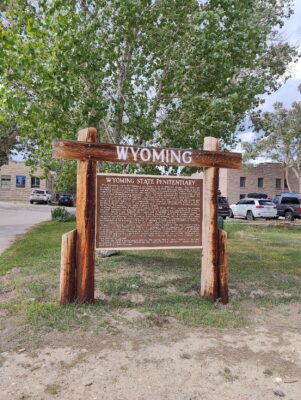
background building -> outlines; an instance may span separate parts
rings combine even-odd
[[[268,194],[268,196],[274,196],[288,190],[285,179],[283,164],[279,163],[263,163],[255,165],[251,165],[245,166],[241,169],[237,170],[229,169],[220,169],[220,177],[219,186],[222,194],[228,198],[230,204],[236,202],[241,198],[246,197],[247,194],[251,192],[263,192]],[[289,169],[288,178],[292,191],[298,193],[300,192],[299,181],[298,179],[291,169]]]
[[[269,162],[255,165],[247,165],[240,169],[220,169],[219,184],[219,188],[222,195],[227,197],[230,204],[237,202],[241,198],[246,197],[247,194],[253,192],[263,192],[270,196],[274,196],[288,190],[285,180],[283,164],[279,163],[274,163]],[[300,184],[298,179],[291,169],[289,169],[288,177],[291,188],[293,192],[300,193],[301,191]],[[203,177],[203,173],[196,173],[192,176],[201,178]]]
[[[30,168],[26,166],[23,162],[10,161],[7,165],[3,165],[0,169],[0,201],[12,201],[29,202],[29,199],[31,191],[36,188],[47,189],[51,191],[52,187],[52,179],[41,179],[43,172],[40,168],[35,172],[33,176],[30,176]]]

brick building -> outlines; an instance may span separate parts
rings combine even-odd
[[[274,163],[268,162],[255,165],[249,165],[245,166],[241,169],[220,169],[219,184],[219,188],[223,196],[226,196],[231,204],[246,196],[248,193],[255,192],[263,192],[268,194],[268,196],[274,196],[288,190],[285,180],[283,165],[280,163]],[[291,169],[288,174],[290,186],[293,192],[300,193],[301,189],[298,179]],[[194,176],[202,177],[202,173],[198,174],[194,174]]]
[[[288,191],[284,175],[284,169],[282,163],[274,163],[268,162],[255,165],[251,165],[245,166],[241,169],[237,170],[229,169],[220,169],[220,184],[219,182],[220,189],[223,195],[228,197],[230,203],[236,202],[241,198],[245,197],[249,192],[263,192],[268,194],[268,196],[274,196],[284,191]],[[298,179],[290,168],[288,176],[290,185],[293,192],[299,193],[301,190]]]
[[[40,176],[42,176],[42,170],[37,170],[33,176],[30,176],[30,167],[25,166],[24,162],[9,161],[9,163],[0,167],[0,201],[12,201],[29,202],[30,193],[33,189],[38,188],[51,190],[51,179],[41,179]]]

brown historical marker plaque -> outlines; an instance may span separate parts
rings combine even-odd
[[[125,249],[134,248],[139,249],[148,248],[200,248],[202,244],[202,217],[203,181],[198,179],[161,176],[141,175],[97,174],[97,209],[96,232],[96,248],[103,249]]]

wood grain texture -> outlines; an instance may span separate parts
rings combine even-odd
[[[171,149],[147,147],[135,146],[121,146],[130,148],[131,147],[136,151],[139,149],[148,149],[165,150],[179,152],[191,151],[192,160],[190,163],[178,162],[170,162],[134,160],[133,154],[129,151],[127,161],[119,160],[117,156],[117,145],[111,144],[102,144],[90,142],[86,143],[83,141],[79,142],[70,140],[53,141],[53,158],[69,160],[85,160],[104,161],[117,163],[132,164],[172,165],[213,167],[239,169],[242,164],[242,156],[240,153],[224,152],[217,150],[193,150]]]
[[[67,304],[74,301],[76,296],[76,286],[75,282],[76,276],[76,243],[77,233],[76,229],[66,233],[62,236],[61,249],[61,260],[60,283],[60,304]]]
[[[218,197],[219,175],[219,169],[214,167],[204,169],[203,207],[203,246],[202,259],[201,282],[201,296],[205,297],[214,301],[218,298],[218,227],[217,223],[218,213]],[[218,139],[211,137],[206,137],[204,140],[204,149],[207,150],[218,151],[219,145]]]
[[[228,270],[228,264],[227,241],[227,234],[223,229],[218,229],[218,270],[219,274],[218,287],[218,296],[221,300],[224,305],[229,303],[228,284],[229,275]]]
[[[76,215],[77,219],[77,250],[76,254],[77,270],[77,299],[82,302],[94,302],[94,282],[95,260],[95,220],[96,198],[96,161],[78,161],[77,172],[77,211]],[[78,136],[81,141],[86,141],[93,144],[96,140],[96,129],[92,128],[88,128],[79,132]]]

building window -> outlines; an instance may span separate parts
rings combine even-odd
[[[240,177],[240,187],[245,187],[246,185],[246,177]]]
[[[40,178],[38,177],[32,176],[31,179],[31,188],[40,188]]]
[[[281,178],[276,178],[276,189],[281,189]]]
[[[16,176],[16,187],[19,188],[25,188],[26,178],[25,176]]]
[[[1,187],[6,188],[10,187],[11,183],[11,176],[9,175],[1,175]]]
[[[259,179],[258,177],[258,188],[263,188],[264,178],[260,177]]]
[[[244,199],[246,196],[246,194],[240,194],[240,199]]]
[[[287,181],[285,178],[284,183],[284,188],[287,189],[288,189]]]

